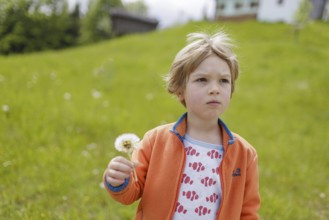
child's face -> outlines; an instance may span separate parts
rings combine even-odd
[[[185,90],[181,94],[177,94],[180,101],[185,101],[186,106],[189,118],[196,117],[199,119],[204,120],[214,119],[217,120],[218,116],[222,114],[226,109],[230,103],[231,95],[231,74],[230,69],[227,63],[223,60],[215,55],[211,55],[202,62],[190,75],[187,81]]]

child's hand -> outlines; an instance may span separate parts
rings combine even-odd
[[[106,172],[105,177],[108,183],[115,187],[119,186],[124,183],[125,179],[128,178],[133,170],[134,166],[134,163],[130,161],[123,157],[119,156],[114,158],[113,158],[108,165]]]

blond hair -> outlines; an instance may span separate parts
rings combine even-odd
[[[236,55],[234,53],[232,50],[233,45],[230,39],[227,34],[221,31],[211,36],[204,33],[192,33],[187,35],[187,39],[189,44],[179,51],[176,56],[172,64],[171,68],[169,72],[164,78],[167,84],[167,91],[171,94],[177,94],[181,92],[185,89],[187,80],[191,73],[208,57],[212,55],[215,55],[224,60],[228,65],[230,69],[231,75],[231,95],[234,91],[235,87],[235,81],[238,77],[239,73],[239,67]],[[182,104],[185,105],[184,101]]]

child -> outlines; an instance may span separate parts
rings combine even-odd
[[[224,32],[220,32],[212,36],[200,33],[195,33],[188,35],[189,44],[176,55],[170,71],[166,78],[168,92],[175,95],[185,107],[187,112],[175,123],[160,126],[147,132],[141,142],[139,150],[134,153],[133,161],[138,161],[136,168],[138,181],[135,181],[132,172],[136,164],[122,157],[116,157],[111,160],[104,174],[104,184],[112,198],[124,204],[130,204],[139,199],[139,204],[135,219],[157,220],[166,219],[183,220],[204,219],[243,220],[259,219],[258,212],[260,205],[260,199],[258,185],[258,174],[257,155],[255,149],[239,135],[232,133],[222,120],[218,118],[225,111],[229,104],[239,72],[237,59],[231,48],[230,40]]]

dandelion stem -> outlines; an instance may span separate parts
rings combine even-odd
[[[115,143],[115,147],[118,151],[127,153],[131,161],[132,159],[132,155],[133,153],[138,147],[140,139],[136,135],[131,133],[126,133],[128,134],[123,134],[116,138]],[[135,182],[139,182],[138,181],[136,170],[135,168],[136,164],[134,164],[133,169],[133,171]]]
[[[137,173],[135,167],[135,162],[134,164],[133,171],[135,182],[138,182]],[[132,159],[132,154],[128,154],[130,159],[131,161]]]
[[[137,174],[134,166],[133,170],[135,182],[138,182]]]

